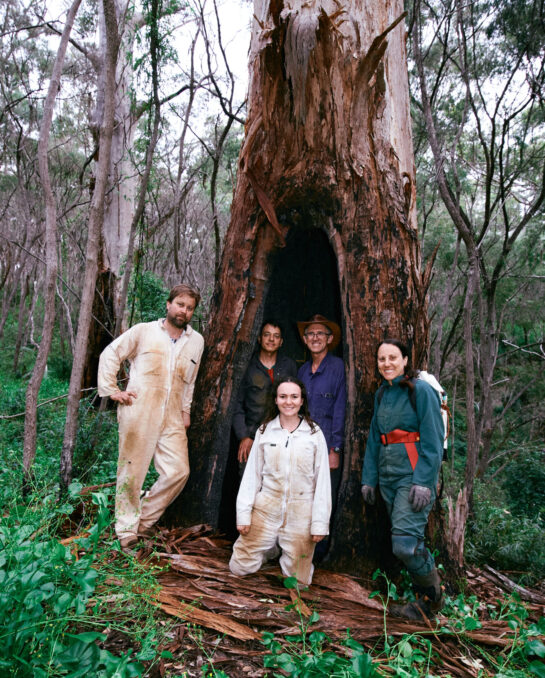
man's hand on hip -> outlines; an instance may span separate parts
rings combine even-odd
[[[137,399],[137,392],[130,390],[132,391],[126,390],[128,391],[117,391],[109,396],[113,400],[117,402],[122,405],[131,406],[133,403],[133,399]]]
[[[238,459],[239,463],[245,463],[247,460],[253,443],[253,439],[249,437],[244,437],[240,442],[238,450]]]

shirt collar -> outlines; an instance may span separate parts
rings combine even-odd
[[[299,426],[292,433],[299,431],[310,431],[310,427],[307,421],[303,418]],[[279,415],[277,415],[269,424],[273,429],[280,430],[284,430],[280,424]]]
[[[388,380],[383,380],[383,383],[388,387],[398,385],[401,380],[404,379],[404,375],[398,375],[400,376],[396,377],[392,380],[392,384],[389,383]]]
[[[166,318],[160,318],[158,321],[159,326],[161,330],[168,334],[168,333],[164,325]],[[178,339],[181,339],[184,335],[185,334],[190,335],[193,331],[190,325],[187,325],[187,326]]]

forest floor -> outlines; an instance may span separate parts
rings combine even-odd
[[[381,595],[370,594],[379,587],[377,583],[317,568],[311,588],[299,591],[285,588],[278,564],[268,565],[256,574],[243,578],[231,575],[228,565],[232,544],[203,524],[192,528],[162,529],[152,542],[140,544],[132,556],[148,568],[156,568],[159,587],[155,604],[167,615],[178,620],[169,633],[170,642],[162,648],[168,652],[147,676],[213,676],[250,677],[273,676],[271,669],[264,668],[264,657],[269,652],[262,640],[264,632],[272,633],[286,655],[302,653],[302,641],[289,638],[302,633],[307,652],[317,654],[331,652],[348,658],[352,654],[346,643],[348,628],[350,637],[372,654],[374,667],[383,671],[382,675],[439,675],[456,677],[497,675],[504,658],[521,642],[520,625],[512,622],[517,613],[498,615],[492,611],[502,607],[516,586],[509,578],[489,568],[468,570],[464,601],[474,595],[477,603],[460,607],[458,618],[438,616],[436,620],[415,622],[395,618],[386,614]],[[545,615],[545,591],[517,588],[528,622],[536,622]],[[423,673],[395,670],[394,654],[408,667],[415,652],[427,666]],[[110,651],[127,650],[126,639],[114,633],[108,637],[107,646]],[[111,596],[120,583],[113,577],[105,582]],[[326,634],[312,647],[308,636],[316,631]],[[111,556],[119,559],[119,568],[127,566],[127,555],[118,553]]]

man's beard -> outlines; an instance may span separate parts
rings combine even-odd
[[[174,315],[168,315],[168,319],[171,324],[176,327],[176,328],[185,330],[187,328],[188,322],[186,319],[183,320]]]

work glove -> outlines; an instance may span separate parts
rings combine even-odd
[[[429,503],[431,498],[431,490],[430,488],[414,484],[413,484],[410,490],[408,500],[411,505],[413,511],[418,512],[422,511]]]
[[[376,489],[373,487],[365,484],[361,486],[361,490],[364,502],[370,505],[374,505],[376,501]]]

